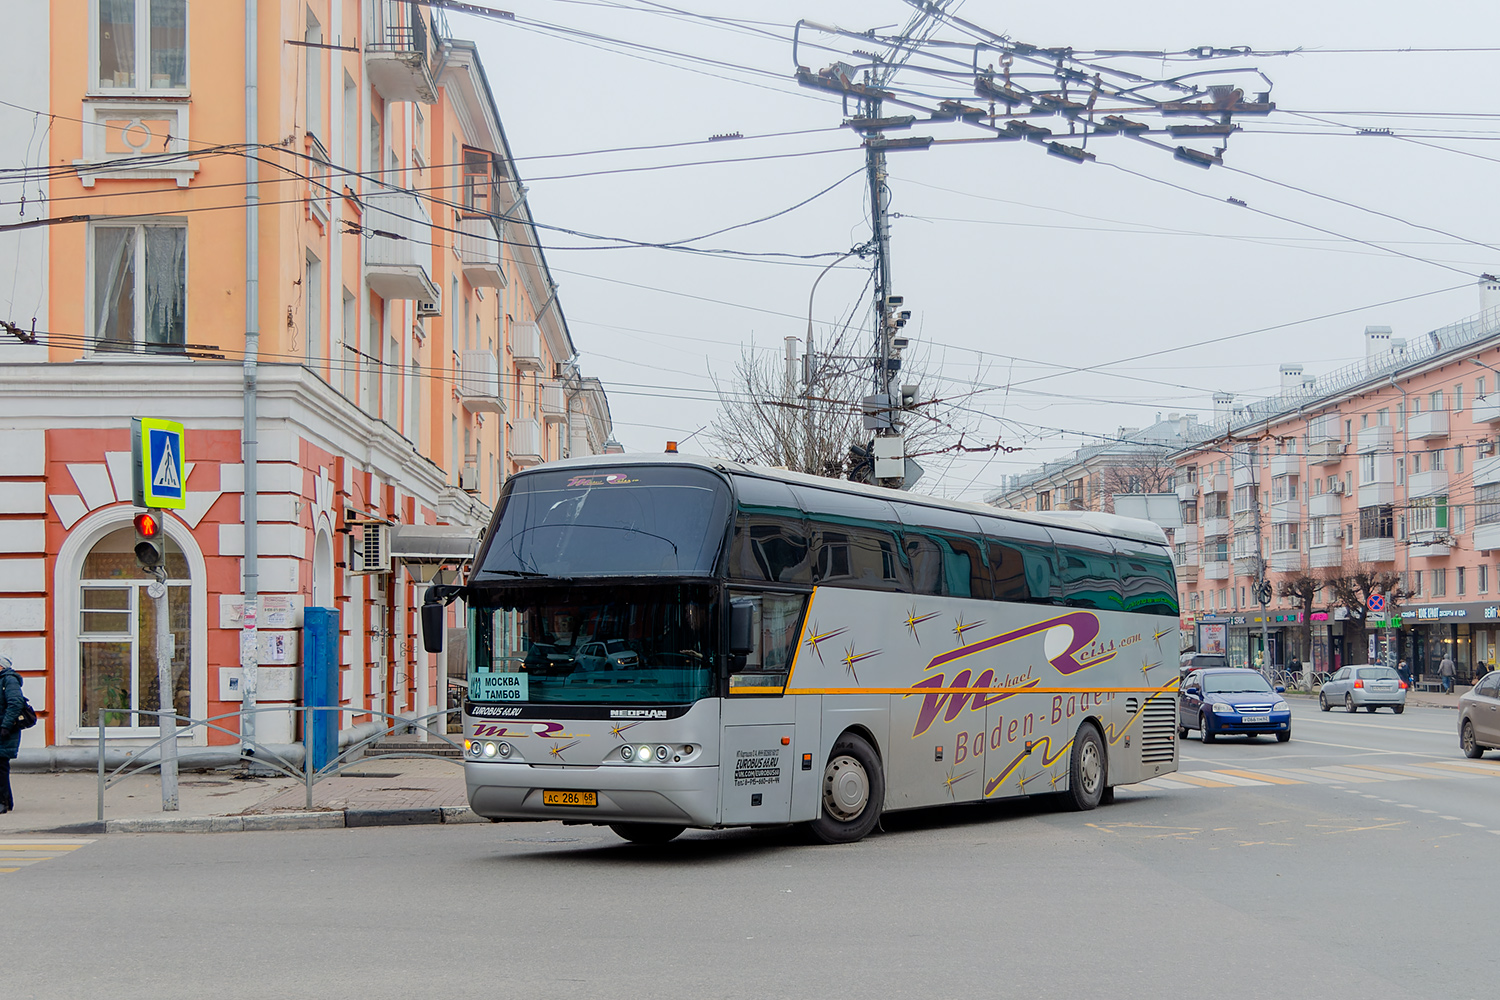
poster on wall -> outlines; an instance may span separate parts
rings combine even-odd
[[[1199,642],[1198,649],[1200,653],[1223,655],[1227,654],[1226,631],[1228,627],[1224,624],[1202,624],[1198,625],[1199,633]]]

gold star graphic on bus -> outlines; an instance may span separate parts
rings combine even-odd
[[[818,656],[821,664],[823,659],[819,643],[844,634],[848,628],[842,628],[819,634],[817,622],[814,622],[805,642]]]
[[[623,740],[624,738],[621,734],[625,731],[640,724],[639,722],[632,722],[613,726],[612,725],[611,730],[612,735]]]
[[[846,668],[858,684],[859,679],[853,665],[862,660],[878,655],[882,651],[878,649],[863,653],[856,653],[854,645],[850,644],[846,649],[843,659]]]
[[[964,644],[964,640],[963,635],[966,630],[985,625],[984,620],[965,623],[960,615],[955,624],[953,630],[961,645]]]
[[[975,770],[971,770],[956,774],[951,767],[943,784],[951,799],[956,797],[952,787],[957,783],[976,773]]]
[[[550,748],[549,753],[558,759],[563,760],[563,753],[579,744],[580,740],[575,740],[560,746],[555,744]]]
[[[1152,662],[1143,658],[1141,669],[1143,675],[1149,678],[1149,671],[1154,668],[1162,665],[1160,661]]]
[[[916,625],[939,616],[940,612],[934,612],[923,615],[918,615],[917,610],[913,607],[908,610],[908,615],[905,621],[905,625],[911,633],[914,639],[919,643],[920,639]]]

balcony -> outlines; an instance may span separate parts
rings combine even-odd
[[[1480,552],[1487,552],[1500,549],[1500,521],[1490,523],[1478,524],[1474,528],[1472,533],[1473,541],[1473,548]]]
[[[1258,555],[1249,555],[1237,556],[1234,560],[1234,572],[1236,576],[1243,576],[1252,577],[1259,576],[1262,568],[1262,558]]]
[[[1449,473],[1445,470],[1439,470],[1411,474],[1408,476],[1407,491],[1409,498],[1418,498],[1436,496],[1446,496],[1449,491]]]
[[[1203,477],[1202,488],[1205,493],[1216,494],[1224,494],[1230,491],[1230,478],[1228,474],[1221,473]]]
[[[1287,573],[1300,572],[1303,567],[1303,559],[1301,551],[1291,550],[1280,552],[1273,552],[1270,557],[1269,564],[1270,571],[1276,573]]]
[[[1396,544],[1394,538],[1371,538],[1358,540],[1358,555],[1360,563],[1389,563],[1395,561]]]
[[[1434,530],[1414,532],[1408,536],[1408,556],[1413,557],[1445,557],[1450,554],[1453,538],[1445,528]]]
[[[1185,482],[1177,485],[1176,491],[1179,501],[1184,502],[1191,502],[1199,495],[1199,487],[1197,482]]]
[[[432,254],[430,221],[419,199],[406,190],[382,188],[368,193],[363,197],[365,229],[378,231],[366,240],[364,253],[367,283],[372,292],[384,299],[403,299],[440,303],[440,292],[430,277]]]
[[[1269,463],[1271,476],[1276,477],[1288,475],[1299,475],[1301,468],[1301,456],[1296,454],[1272,455]]]
[[[1430,411],[1409,416],[1407,420],[1406,437],[1408,441],[1439,439],[1449,437],[1449,414],[1445,411]]]
[[[1301,505],[1299,500],[1290,500],[1273,501],[1271,505],[1270,518],[1272,523],[1284,523],[1300,521],[1301,515]]]
[[[1475,424],[1500,422],[1500,392],[1486,396],[1475,397],[1471,405],[1471,418]]]
[[[462,219],[459,224],[461,230],[458,240],[458,249],[465,276],[473,286],[501,289],[507,285],[500,250],[499,234],[493,221],[487,217]]]
[[[1308,555],[1308,564],[1310,569],[1339,567],[1343,565],[1344,548],[1341,540],[1337,540],[1332,544],[1310,547]]]
[[[1309,465],[1320,465],[1335,464],[1343,460],[1345,445],[1339,440],[1325,440],[1316,442],[1310,444],[1307,455],[1307,461]]]
[[[1216,537],[1229,535],[1231,529],[1229,519],[1220,517],[1202,519],[1204,537]]]
[[[1308,503],[1308,514],[1310,518],[1337,516],[1341,515],[1343,494],[1328,492],[1309,498]]]
[[[545,460],[542,450],[540,428],[536,420],[528,418],[520,418],[511,422],[508,446],[510,457],[518,466],[527,467],[540,464]]]
[[[548,424],[557,423],[566,423],[567,419],[563,389],[560,385],[546,385],[541,388],[540,401],[544,422]]]
[[[1378,482],[1359,486],[1357,493],[1359,508],[1389,505],[1394,504],[1396,497],[1396,488],[1394,482]]]
[[[375,0],[371,33],[365,46],[366,70],[372,84],[386,101],[436,104],[438,88],[433,69],[434,58],[442,49],[441,22],[435,10],[431,21],[424,5],[408,0]]]
[[[485,350],[463,351],[461,358],[461,369],[458,380],[458,390],[463,406],[470,412],[505,413],[505,407],[501,394],[498,360],[494,352]]]
[[[517,373],[542,372],[544,368],[541,355],[539,330],[536,323],[528,322],[513,322],[511,326],[511,340],[512,362]]]
[[[1358,454],[1366,454],[1380,452],[1389,452],[1393,450],[1394,442],[1394,429],[1389,425],[1377,425],[1359,429],[1356,443],[1356,449]]]
[[[1202,576],[1209,580],[1228,580],[1230,573],[1230,566],[1229,561],[1205,561],[1202,566]]]
[[[1474,462],[1472,473],[1472,482],[1475,487],[1500,483],[1500,456],[1492,456],[1478,459]]]

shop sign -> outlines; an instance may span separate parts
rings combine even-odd
[[[1416,608],[1415,617],[1420,621],[1450,618],[1467,618],[1469,609],[1461,607],[1445,607],[1433,606],[1431,607]]]

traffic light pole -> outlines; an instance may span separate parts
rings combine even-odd
[[[159,690],[159,725],[162,810],[171,812],[179,809],[177,745],[177,729],[172,678],[172,664],[175,642],[169,615],[165,568],[159,565],[155,570],[155,580],[147,588],[148,595],[154,599],[157,643],[156,655]]]

